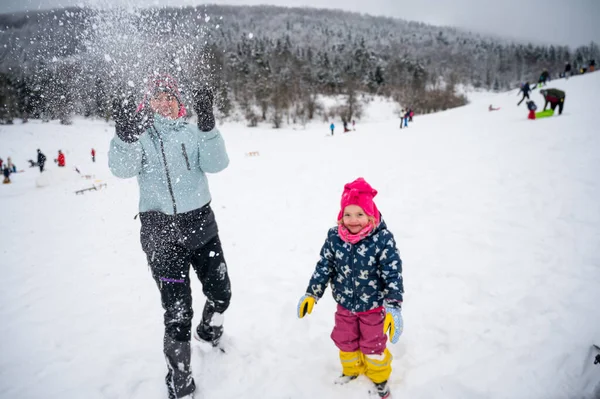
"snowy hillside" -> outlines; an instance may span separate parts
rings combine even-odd
[[[600,383],[600,366],[592,366],[590,346],[600,343],[600,180],[600,137],[598,127],[600,72],[550,84],[567,92],[563,116],[529,122],[524,103],[518,108],[516,92],[476,95],[469,106],[417,118],[407,130],[401,130],[390,106],[386,119],[372,102],[368,122],[357,121],[357,131],[342,135],[339,121],[335,137],[328,136],[328,123],[315,122],[304,130],[251,129],[233,123],[220,126],[232,162],[227,170],[209,177],[213,201],[232,281],[233,299],[224,324],[230,351],[225,356],[193,348],[193,368],[200,399],[309,399],[364,399],[371,384],[362,378],[343,387],[331,384],[340,371],[337,349],[329,337],[334,321],[334,302],[328,291],[311,315],[299,321],[295,314],[298,298],[303,294],[329,227],[334,225],[343,184],[361,175],[380,191],[376,201],[390,230],[395,234],[404,263],[405,331],[398,344],[390,347],[394,357],[391,385],[393,398],[527,399],[592,398],[593,385]],[[0,296],[0,398],[104,398],[165,399],[162,311],[158,294],[139,243],[138,197],[136,179],[120,180],[109,174],[106,155],[113,128],[102,121],[79,120],[70,126],[33,122],[0,127],[0,158],[11,156],[21,173],[12,175],[13,184],[0,186],[0,265],[4,280]],[[26,166],[39,147],[49,158],[45,187],[36,187],[39,172]],[[193,283],[197,324],[204,302],[198,282]],[[66,154],[68,170],[59,170],[52,161],[59,148]],[[107,188],[75,196],[75,190],[106,182]],[[76,166],[93,179],[84,179],[70,168]],[[531,96],[542,107],[544,101],[536,89]],[[94,146],[98,161],[93,165],[88,154]],[[502,110],[488,113],[490,103]]]

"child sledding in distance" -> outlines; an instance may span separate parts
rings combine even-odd
[[[552,109],[546,110],[539,112],[535,112],[537,109],[537,105],[533,102],[535,101],[529,100],[527,104],[529,110],[528,119],[533,120],[535,120],[539,118],[544,118],[548,117],[553,116],[554,112]]]
[[[403,295],[402,262],[392,234],[387,228],[373,200],[377,192],[363,178],[359,178],[345,185],[341,200],[337,226],[330,229],[320,253],[320,257],[305,294],[300,299],[297,311],[300,318],[311,313],[314,305],[323,295],[327,284],[331,285],[333,296],[338,305],[335,315],[335,326],[330,336],[339,350],[342,372],[336,383],[348,383],[363,374],[375,384],[375,391],[371,392],[373,396],[386,399],[391,397],[387,382],[390,376],[392,356],[386,347],[387,331],[391,342],[396,343],[403,330],[401,311]]]
[[[528,115],[528,119],[533,120],[537,119],[536,118],[536,116],[535,112],[537,109],[537,107],[534,101],[531,100],[526,102],[529,111]]]

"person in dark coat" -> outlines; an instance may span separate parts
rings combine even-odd
[[[343,119],[343,123],[344,133],[346,133],[350,131],[348,128],[348,122],[344,120]]]
[[[11,183],[10,178],[11,171],[10,170],[6,164],[5,164],[2,170],[3,172],[4,177],[3,184],[7,184]]]
[[[523,97],[522,98],[518,103],[517,105],[519,106],[527,97],[528,101],[530,99],[529,94],[531,92],[531,88],[530,87],[529,82],[524,82],[526,83],[522,84],[520,91],[519,90],[518,95],[521,93],[523,93]]]
[[[547,69],[544,69],[539,78],[538,83],[539,86],[546,85],[550,80],[550,75]]]
[[[555,111],[556,107],[558,106],[559,115],[561,115],[563,110],[566,95],[564,91],[557,89],[552,88],[550,89],[546,89],[540,90],[540,94],[543,95],[545,102],[544,106],[543,111],[545,111],[548,104],[550,104],[552,110]]]
[[[37,163],[40,169],[40,172],[43,172],[46,159],[46,156],[42,153],[40,149],[37,149]]]
[[[571,76],[572,67],[570,63],[571,62],[566,62],[565,65],[564,74],[565,78],[567,78]]]

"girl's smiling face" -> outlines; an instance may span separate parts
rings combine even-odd
[[[165,117],[173,119],[177,119],[179,111],[179,104],[175,96],[171,94],[164,92],[158,92],[150,101],[150,105],[153,111]]]
[[[354,205],[347,205],[344,209],[342,221],[343,225],[353,234],[357,234],[366,226],[370,223],[369,217],[360,206]]]

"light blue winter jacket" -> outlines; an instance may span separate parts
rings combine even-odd
[[[141,135],[138,141],[131,143],[125,142],[115,135],[111,142],[109,153],[109,168],[116,177],[125,178],[137,177],[140,191],[139,212],[158,211],[169,215],[188,212],[206,205],[211,199],[206,173],[215,173],[227,168],[229,161],[223,139],[216,127],[208,132],[201,132],[196,125],[189,124],[181,119],[171,120],[154,114],[154,126]]]

